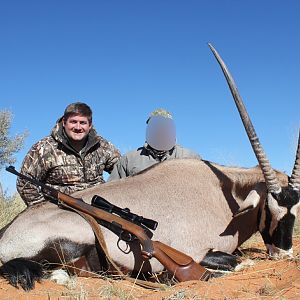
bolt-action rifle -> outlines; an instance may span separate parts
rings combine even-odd
[[[121,216],[115,214],[102,209],[85,203],[82,199],[78,199],[63,193],[33,178],[27,176],[16,171],[13,166],[10,166],[5,169],[11,173],[16,175],[21,178],[24,179],[41,188],[44,193],[52,198],[54,198],[60,203],[64,204],[89,215],[93,217],[103,225],[108,225],[107,228],[111,229],[111,226],[119,229],[119,237],[125,236],[129,235],[138,239],[141,245],[141,254],[145,260],[151,259],[153,257],[157,259],[166,269],[170,273],[179,281],[198,280],[207,280],[211,273],[198,264],[189,256],[159,241],[152,241],[149,237],[149,232],[142,226],[133,220],[130,221],[129,217],[125,218],[121,213]],[[157,225],[156,221],[150,220],[150,223],[153,227],[155,229]],[[131,213],[135,217],[135,221],[139,216]],[[114,211],[116,214],[116,206],[114,206],[115,210]]]

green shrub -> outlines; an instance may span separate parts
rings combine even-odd
[[[25,132],[21,134],[16,135],[15,137],[11,137],[9,136],[9,132],[11,127],[12,119],[12,114],[11,112],[7,110],[2,110],[4,111],[0,111],[0,169],[6,164],[10,164],[14,163],[16,159],[15,160],[14,154],[18,152],[23,147],[25,139],[29,132]]]
[[[15,154],[23,147],[25,138],[29,133],[26,131],[21,134],[18,134],[13,137],[10,136],[9,133],[12,123],[12,119],[13,115],[9,110],[0,110],[0,171],[6,164],[12,164],[16,162]],[[12,196],[6,196],[2,189],[2,186],[0,182],[0,229],[2,228],[11,221],[22,211],[24,210],[26,206],[17,192]]]

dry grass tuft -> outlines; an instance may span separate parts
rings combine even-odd
[[[182,300],[187,299],[187,291],[183,289],[181,289],[177,291],[173,294],[165,298],[162,299],[164,300]]]
[[[9,223],[21,212],[26,208],[25,204],[18,193],[15,193],[13,196],[9,197],[0,197],[0,229],[2,228]]]
[[[187,289],[179,289],[179,290],[172,294],[166,297],[163,297],[162,300],[203,300],[208,299],[205,294],[204,292],[204,295],[194,295],[194,294],[191,290]]]
[[[70,291],[64,292],[61,294],[63,298],[64,299],[81,300],[85,300],[89,299],[89,294],[88,290],[84,288],[84,287],[80,285],[79,291],[74,291],[75,287],[66,287],[70,289],[68,290]]]
[[[108,284],[102,287],[101,288],[99,292],[100,299],[114,299],[127,300],[134,300],[136,299],[133,295],[132,293],[128,293],[128,290],[124,289],[123,288],[111,283],[108,280]]]

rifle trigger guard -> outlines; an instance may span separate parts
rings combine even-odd
[[[130,249],[129,245],[126,241],[126,246],[125,250],[121,248],[120,243],[120,241],[125,241],[123,240],[119,237],[118,241],[117,242],[117,246],[121,252],[123,252],[125,254],[129,254],[131,250]]]

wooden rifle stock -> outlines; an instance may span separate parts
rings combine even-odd
[[[120,217],[85,203],[83,200],[75,198],[60,192],[57,192],[56,198],[73,208],[90,215],[97,219],[103,220],[107,222],[116,224],[126,231],[137,237],[142,247],[142,254],[145,259],[149,259],[155,257],[178,281],[199,280],[206,280],[210,277],[210,272],[200,265],[195,262],[191,257],[159,241],[153,241],[148,237],[143,228],[135,224]]]
[[[169,246],[158,241],[152,241],[147,235],[143,228],[118,216],[96,207],[90,205],[86,203],[81,199],[78,199],[63,193],[45,184],[23,174],[17,172],[13,166],[8,166],[6,170],[28,181],[37,186],[41,187],[46,194],[58,200],[62,203],[84,213],[88,214],[96,219],[105,221],[108,223],[116,225],[126,231],[137,237],[142,247],[142,255],[146,260],[155,257],[178,281],[199,280],[207,280],[211,273],[198,264],[189,256]]]
[[[181,282],[191,280],[208,280],[211,274],[209,271],[196,262],[189,256],[169,246],[158,241],[152,241],[154,250],[153,255],[171,274],[173,274],[176,279]]]

